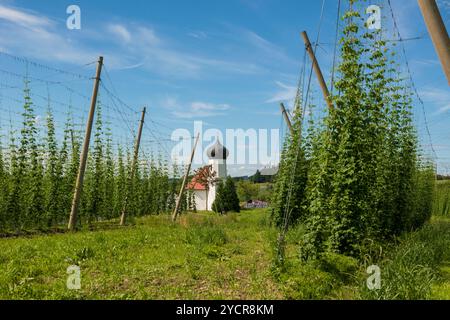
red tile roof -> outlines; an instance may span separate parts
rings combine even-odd
[[[187,185],[187,189],[190,190],[206,191],[206,187],[203,185],[197,182],[192,179],[192,181]]]
[[[206,189],[207,188],[196,180],[198,180],[198,176],[203,172],[200,171],[208,169],[206,165],[205,167],[201,168],[199,172],[192,178],[191,182],[187,185],[186,189],[189,190],[194,190],[205,191]]]

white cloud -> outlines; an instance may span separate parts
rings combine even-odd
[[[162,105],[164,108],[173,110],[180,107],[179,106],[177,99],[178,98],[167,96],[169,97],[166,97],[162,103]]]
[[[437,2],[439,7],[443,10],[441,11],[446,11],[448,14],[450,11],[450,0],[438,0]]]
[[[446,112],[450,110],[450,91],[442,89],[435,88],[429,87],[420,90],[420,95],[426,104],[434,104],[439,109],[434,114],[441,114]]]
[[[440,108],[438,113],[443,113],[449,111],[450,111],[450,103],[448,103],[448,104]]]
[[[46,27],[50,26],[51,24],[50,20],[45,17],[40,16],[33,13],[30,13],[13,8],[0,5],[0,20],[5,20],[22,26],[27,28]]]
[[[229,105],[225,104],[216,105],[202,102],[193,102],[191,105],[192,110],[195,111],[205,111],[218,110],[222,111],[227,110],[231,107]]]
[[[85,64],[96,59],[99,55],[103,55],[111,69],[133,69],[140,68],[165,77],[190,78],[197,78],[201,76],[215,74],[255,74],[263,71],[260,67],[251,63],[244,63],[218,59],[199,54],[194,54],[184,50],[182,44],[161,38],[154,29],[143,25],[134,23],[124,24],[113,23],[105,24],[100,31],[104,31],[113,37],[100,36],[100,32],[90,30],[74,31],[67,31],[64,22],[53,20],[40,14],[22,9],[0,5],[0,28],[2,32],[0,39],[0,46],[4,51],[46,61],[58,61],[73,64]],[[87,43],[97,43],[102,52],[93,45]],[[203,33],[199,32],[195,36],[203,37]]]
[[[197,77],[201,74],[210,74],[215,72],[238,73],[252,74],[261,72],[261,68],[253,64],[236,63],[231,61],[210,58],[205,56],[195,55],[175,47],[176,46],[167,39],[163,39],[158,35],[154,29],[141,25],[131,24],[128,26],[121,25],[107,26],[110,33],[118,35],[115,42],[119,47],[115,52],[127,57],[132,57],[141,61],[140,66],[149,71],[172,77]],[[121,41],[124,36],[127,41]]]
[[[178,104],[172,101],[172,105],[179,110],[172,111],[172,113],[175,117],[187,119],[200,118],[219,116],[224,114],[224,111],[230,110],[230,106],[226,104],[216,104],[201,102],[192,102],[187,109],[185,108],[180,108]],[[186,109],[182,111],[181,109]]]
[[[156,34],[155,30],[147,27],[142,26],[138,26],[134,32],[132,33],[136,34],[135,40],[139,40],[143,41],[141,43],[145,45],[156,46],[161,44],[161,40],[160,39]]]
[[[274,93],[272,97],[267,100],[266,99],[266,103],[282,102],[286,102],[293,105],[297,92],[297,87],[284,84],[284,83],[277,81],[276,83],[279,88],[279,90],[275,93]]]
[[[411,60],[411,64],[416,64],[421,65],[425,67],[440,66],[440,64],[439,60],[435,59],[414,59],[416,60]]]
[[[114,35],[118,36],[121,40],[126,42],[126,43],[130,42],[131,38],[131,36],[127,29],[122,25],[118,24],[111,24],[107,26],[107,30]]]
[[[100,53],[95,50],[86,49],[61,34],[59,30],[65,30],[65,26],[59,26],[52,20],[36,13],[25,11],[21,9],[8,7],[0,4],[0,28],[2,31],[2,37],[0,37],[0,46],[5,51],[21,55],[25,54],[28,57],[40,59],[47,61],[54,60],[76,64],[84,64],[95,59]]]
[[[230,41],[236,41],[238,45],[236,48],[239,49],[245,48],[246,51],[251,53],[251,59],[255,60],[264,65],[268,65],[271,69],[276,64],[287,64],[293,66],[298,66],[299,62],[295,59],[293,59],[286,53],[284,48],[275,44],[253,31],[245,28],[228,25],[226,26],[231,30]],[[254,55],[253,52],[258,52],[258,55]],[[250,46],[251,50],[247,50]]]
[[[192,31],[194,32],[189,32],[187,35],[194,38],[199,39],[206,39],[208,36],[205,32],[201,31]]]

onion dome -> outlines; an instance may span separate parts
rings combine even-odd
[[[215,144],[208,148],[207,151],[207,156],[211,159],[215,159],[222,160],[227,159],[229,155],[229,151],[220,143],[218,139],[217,139]]]

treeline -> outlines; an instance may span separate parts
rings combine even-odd
[[[355,10],[357,1],[350,0],[350,8],[343,18],[345,25],[340,43],[340,58],[335,85],[336,94],[332,97],[333,107],[320,123],[310,118],[306,137],[301,137],[305,107],[298,101],[293,119],[294,135],[287,138],[282,155],[279,174],[276,182],[273,202],[273,220],[281,229],[301,223],[305,231],[301,240],[301,257],[305,260],[318,258],[325,251],[357,256],[363,252],[366,245],[390,239],[402,233],[421,227],[431,217],[435,177],[434,165],[422,157],[413,121],[411,91],[398,72],[399,67],[394,61],[394,53],[388,46],[381,31],[367,30],[364,18]]]
[[[65,225],[68,220],[79,163],[82,140],[81,132],[75,129],[72,117],[69,113],[64,129],[62,140],[56,137],[54,117],[50,105],[47,113],[45,129],[38,128],[28,81],[26,82],[24,91],[23,122],[20,133],[11,129],[9,133],[9,145],[6,149],[0,145],[0,233],[6,233],[33,230],[47,230]],[[174,206],[176,190],[179,184],[177,167],[169,168],[168,163],[162,160],[160,156],[147,159],[140,158],[134,180],[130,180],[132,158],[130,146],[114,145],[110,124],[104,124],[102,117],[102,105],[100,100],[97,105],[95,128],[90,150],[79,214],[79,225],[91,224],[95,222],[119,217],[123,209],[125,199],[128,195],[127,206],[127,214],[133,216],[156,214],[172,210]]]

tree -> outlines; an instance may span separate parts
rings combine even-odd
[[[252,200],[256,200],[258,198],[259,190],[259,186],[249,181],[239,181],[237,184],[237,193],[240,200],[240,201],[245,202]],[[261,200],[263,199],[259,199],[257,200]]]
[[[240,212],[240,206],[239,199],[237,194],[236,187],[234,181],[231,176],[228,176],[225,182],[224,187],[224,194],[225,198],[224,201],[226,205],[226,209],[228,209],[228,211]]]
[[[194,178],[196,182],[200,184],[205,188],[206,192],[206,208],[208,208],[208,196],[211,185],[212,186],[216,183],[217,179],[217,175],[215,171],[213,169],[212,165],[208,165],[208,166],[203,167],[194,171]]]
[[[224,189],[224,184],[222,180],[219,180],[216,184],[216,196],[212,206],[213,211],[215,212],[223,215],[223,214],[227,213],[226,200]]]
[[[219,180],[216,185],[216,197],[213,203],[212,207],[213,211],[218,212],[216,213],[224,214],[230,211],[240,212],[240,208],[239,199],[237,195],[236,188],[234,181],[229,175],[224,183],[222,180]]]
[[[262,183],[264,182],[264,178],[262,176],[260,171],[258,169],[255,174],[251,177],[250,178],[251,181],[255,183]]]

